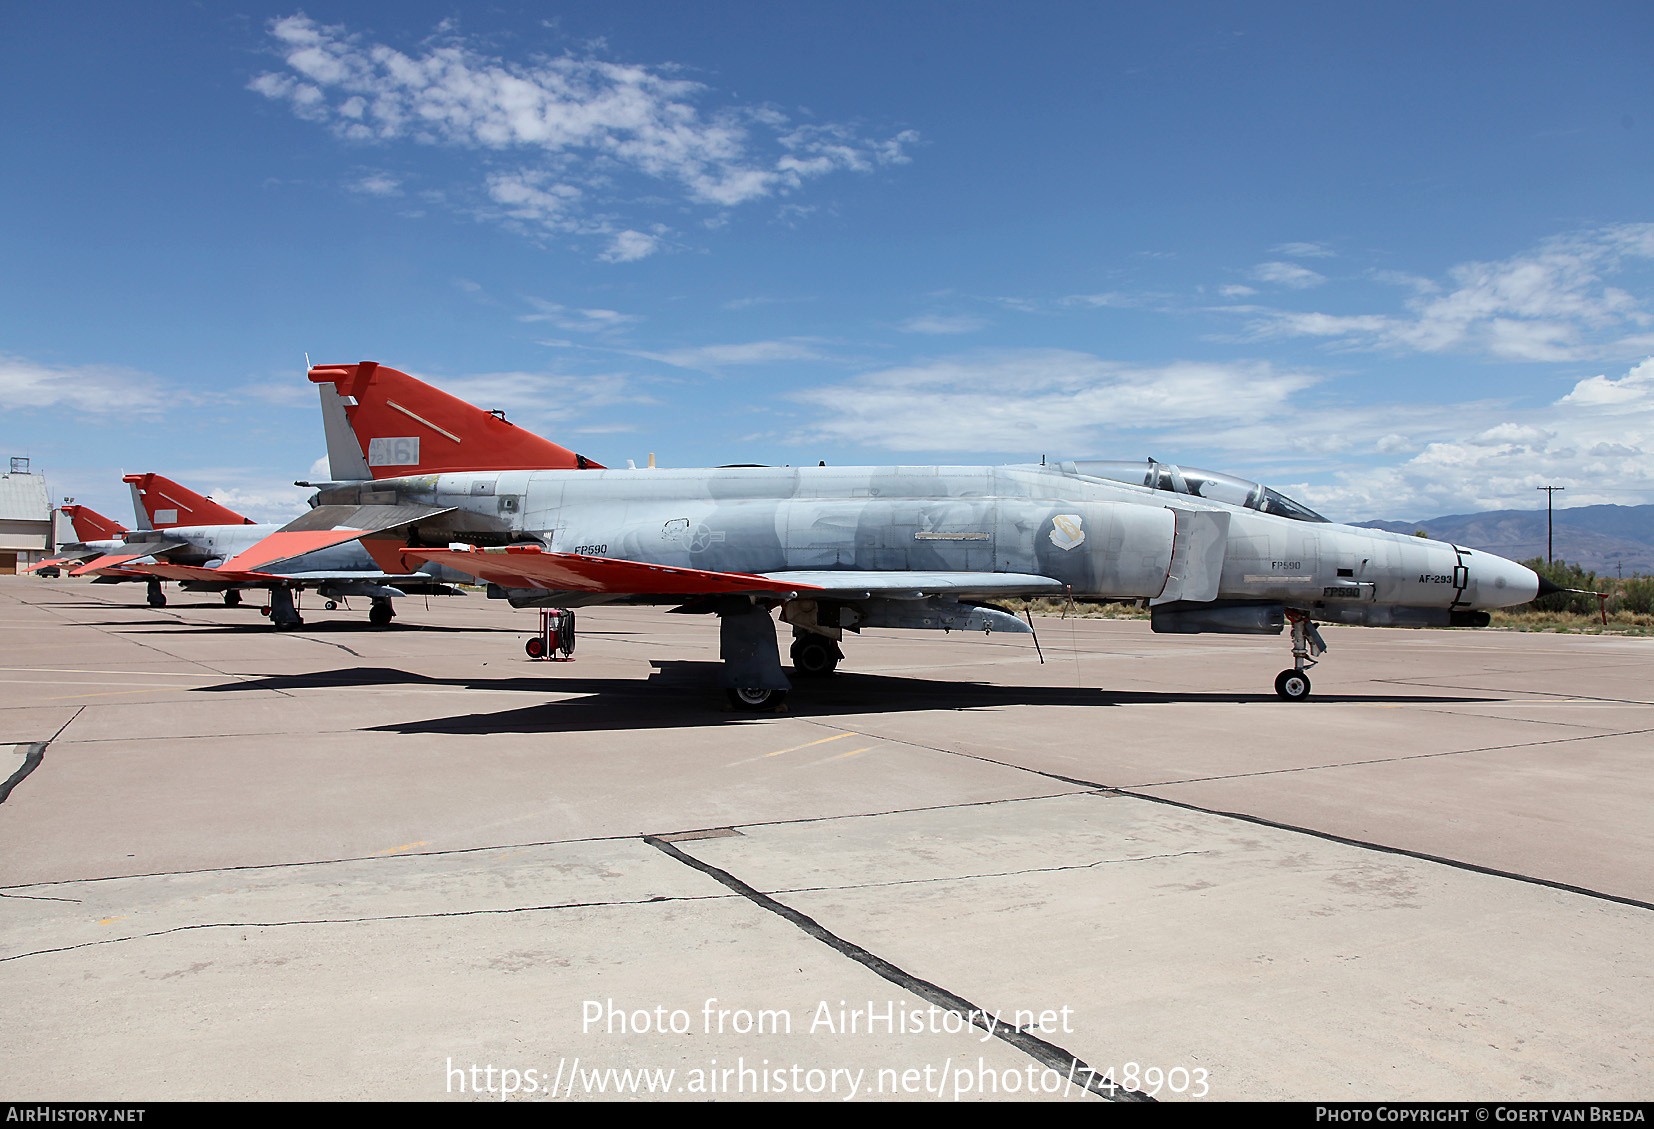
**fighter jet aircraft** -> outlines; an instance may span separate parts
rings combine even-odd
[[[329,604],[352,595],[371,599],[369,622],[385,627],[395,615],[391,599],[413,592],[448,594],[454,590],[436,580],[437,566],[398,567],[396,575],[387,575],[355,542],[373,522],[352,524],[352,513],[307,514],[288,525],[259,524],[157,473],[125,476],[133,495],[139,529],[127,532],[101,556],[70,573],[147,579],[151,606],[165,606],[162,580],[177,580],[188,591],[222,592],[226,605],[239,605],[244,589],[267,591],[269,614],[277,629],[303,626],[292,597],[296,590],[313,587]]]
[[[121,543],[127,531],[125,527],[84,506],[65,504],[59,508],[69,518],[78,540],[58,545],[57,556],[37,562],[21,571],[28,572],[40,571],[45,575],[58,575],[63,569],[114,551]]]
[[[1311,691],[1308,669],[1325,649],[1315,623],[1415,626],[1485,626],[1488,609],[1528,603],[1545,587],[1533,571],[1500,557],[1450,544],[1337,524],[1260,483],[1167,463],[1076,462],[999,467],[911,466],[609,470],[534,436],[383,364],[314,366],[308,375],[320,388],[334,482],[317,485],[320,504],[429,508],[431,516],[362,542],[387,572],[411,562],[438,562],[481,579],[515,607],[650,602],[721,617],[722,683],[736,709],[774,709],[791,686],[780,665],[771,610],[792,627],[794,675],[827,675],[840,660],[844,632],[887,626],[1029,633],[1031,627],[989,601],[1013,595],[1149,601],[1154,632],[1278,634],[1290,627],[1292,662],[1274,681],[1280,697],[1302,701]]]

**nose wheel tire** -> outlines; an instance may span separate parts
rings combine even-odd
[[[778,689],[742,688],[730,688],[726,692],[732,707],[738,712],[777,712],[786,702],[788,691]]]
[[[1306,672],[1294,669],[1290,669],[1280,672],[1275,681],[1275,690],[1281,698],[1291,701],[1301,701],[1309,696],[1311,689],[1311,682]]]

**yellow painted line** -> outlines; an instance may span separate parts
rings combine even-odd
[[[175,689],[175,687],[160,687],[151,689],[103,692],[91,694],[83,694],[56,696],[40,699],[45,701],[73,699],[77,698],[103,696],[116,696],[136,694],[162,692]]]
[[[132,686],[131,681],[87,680],[55,680],[33,679],[0,679],[0,687],[11,685],[44,685],[55,686],[78,685],[101,685]],[[164,688],[179,688],[174,684],[164,686]]]
[[[842,759],[849,757],[871,750],[875,746],[868,746],[848,752],[835,755],[817,763],[827,763],[833,760]]]
[[[733,767],[808,748],[825,743],[839,740],[858,735],[853,732],[845,732],[822,738],[799,745],[765,754],[728,763],[724,767]]]
[[[113,669],[45,668],[0,667],[0,672],[57,673],[78,673],[121,674],[139,676],[180,677],[189,678],[209,678],[215,676],[213,672],[201,672],[191,673],[136,671]]]
[[[846,732],[827,737],[763,755],[766,757],[770,757],[803,749],[857,735],[853,732]]]
[[[430,845],[425,841],[420,841],[402,845],[397,847],[374,852],[375,855],[388,855],[408,851],[416,847]]]
[[[1453,706],[1459,708],[1498,708],[1521,705],[1568,705],[1628,707],[1654,704],[1636,701],[1609,700],[1590,698],[1503,699],[1488,701],[1453,702],[1443,703],[1421,698],[1418,704],[1432,705],[1440,707]],[[1369,708],[1402,708],[1409,703],[1361,703]]]

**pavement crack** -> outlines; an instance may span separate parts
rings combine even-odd
[[[1152,1096],[1114,1084],[1066,1050],[1026,1032],[1000,1026],[996,1018],[964,998],[908,972],[825,928],[812,918],[745,883],[728,872],[693,857],[655,836],[645,836],[643,841],[680,862],[703,873],[759,907],[788,921],[807,935],[851,959],[887,981],[943,1009],[964,1016],[967,1021],[1071,1080],[1078,1074],[1083,1074],[1082,1087],[1112,1101],[1153,1102]]]
[[[973,873],[968,874],[827,886],[782,888],[774,892],[786,894],[861,890],[910,885],[971,881],[981,879],[1055,873],[1090,869],[1097,867],[1207,854],[1213,852],[1202,850],[1113,859],[1101,859],[1086,863],[1067,864],[1010,871]]]
[[[1237,820],[1259,826],[1301,834],[1342,845],[1434,863],[1461,870],[1515,881],[1645,910],[1654,910],[1654,903],[1571,884],[1376,842],[1337,835],[1329,832],[1243,813],[1221,810],[1123,788],[1110,790],[1110,794],[1134,798],[1199,813]]]
[[[575,909],[608,908],[725,900],[733,896],[728,894],[706,895],[655,895],[645,898],[505,907],[356,917],[233,922],[199,922],[155,931],[0,956],[1,963],[95,947],[156,938],[186,932],[221,929],[267,929],[299,926],[364,924],[486,916],[498,916]]]
[[[59,886],[67,886],[146,879],[317,867],[367,862],[383,862],[473,854],[504,850],[520,850],[588,843],[635,841],[638,837],[634,833],[569,839],[503,844],[390,854],[380,854],[324,859],[231,865],[217,867],[107,875],[18,883],[0,887],[0,891]]]
[[[1148,782],[1123,787],[1148,788],[1276,775],[1285,775],[1381,764],[1404,763],[1409,761],[1527,749],[1553,745],[1654,733],[1654,729],[1603,732],[1500,745],[1377,758],[1362,760],[1263,770],[1252,772]]]
[[[1340,836],[1316,829],[1171,799],[1136,789],[1285,773],[1314,771],[1358,765],[1500,751],[1649,733],[1654,730],[1636,730],[1567,737],[1535,742],[1325,765],[1128,786],[1110,785],[1020,765],[1010,764],[980,755],[922,745],[918,747],[1015,769],[1080,787],[1088,794],[1103,798],[1126,797],[1175,807],[1189,811],[1232,819],[1309,836],[1365,850],[1413,858],[1471,872],[1525,883],[1642,909],[1654,910],[1654,903],[1581,886],[1375,842]]]

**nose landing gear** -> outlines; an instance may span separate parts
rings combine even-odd
[[[1275,679],[1275,690],[1280,697],[1289,701],[1301,701],[1307,699],[1311,690],[1311,680],[1306,672],[1327,649],[1318,631],[1307,613],[1287,608],[1286,615],[1292,627],[1292,651],[1295,667],[1282,671]]]

